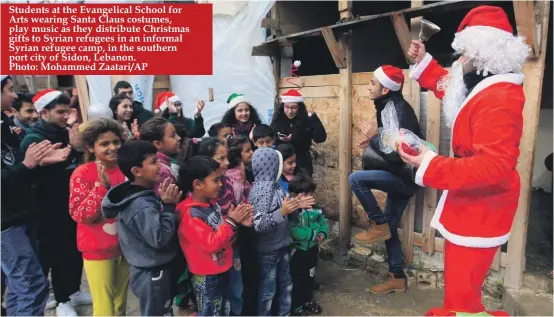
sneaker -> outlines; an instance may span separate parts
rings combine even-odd
[[[79,291],[77,291],[77,292],[70,296],[72,306],[88,305],[92,305],[92,297],[90,293],[83,292]]]
[[[390,227],[388,223],[380,224],[371,223],[371,224],[368,230],[357,234],[354,236],[354,240],[361,244],[371,244],[379,240],[387,240],[391,238],[391,234]]]
[[[55,308],[56,308],[57,304],[57,301],[54,299],[52,299],[48,301],[45,307],[46,310],[51,310]]]
[[[56,308],[56,315],[59,316],[78,316],[77,312],[76,311],[70,301],[67,302],[58,304],[58,305]]]

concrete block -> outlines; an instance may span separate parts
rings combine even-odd
[[[437,279],[436,275],[432,272],[418,270],[417,277],[417,287],[421,289],[436,289],[437,285]]]
[[[367,261],[369,257],[371,254],[371,250],[366,248],[360,247],[355,247],[349,250],[347,260],[348,264],[363,269],[365,269],[368,261]]]

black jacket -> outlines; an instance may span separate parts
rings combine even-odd
[[[291,120],[287,118],[281,121],[273,122],[271,125],[275,132],[275,146],[283,143],[276,134],[281,133],[287,135],[293,134],[290,142],[294,147],[297,154],[302,154],[309,153],[312,144],[312,140],[317,143],[325,142],[327,136],[325,128],[315,112],[311,117],[308,117],[307,124],[302,125],[297,122],[296,118]]]
[[[131,120],[132,123],[136,118],[139,126],[140,127],[144,123],[153,117],[153,113],[151,111],[144,109],[143,104],[137,101],[133,101],[133,112]]]
[[[411,167],[403,162],[397,152],[386,154],[381,151],[379,143],[380,135],[377,134],[371,138],[369,148],[364,152],[363,159],[363,165],[364,169],[375,169],[386,170],[398,176],[407,181],[413,182],[413,175],[415,172]],[[378,128],[383,128],[381,114],[388,102],[393,101],[400,128],[407,129],[423,139],[417,117],[412,107],[403,97],[400,92],[390,92],[390,93],[374,101],[376,109],[376,116]],[[379,161],[379,157],[383,159]]]
[[[54,221],[60,217],[64,218],[69,217],[69,182],[71,174],[80,162],[82,154],[73,149],[72,152],[66,161],[46,166],[40,166],[34,169],[31,174],[31,180],[35,186],[38,205],[39,217],[41,220]],[[69,132],[67,128],[60,128],[42,120],[26,135],[21,144],[21,152],[25,152],[31,143],[38,143],[44,140],[49,140],[52,144],[59,143],[64,147],[69,144]]]
[[[1,166],[1,174],[2,178],[1,183],[1,231],[11,227],[26,224],[31,220],[36,211],[36,201],[34,198],[34,190],[30,178],[31,171],[22,162],[24,157],[20,151],[20,139],[12,130],[10,126],[11,120],[2,112],[1,137],[1,151],[2,155]]]

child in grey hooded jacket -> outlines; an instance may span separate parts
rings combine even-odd
[[[157,150],[154,145],[149,142],[141,140],[136,140],[125,143],[118,152],[118,164],[122,172],[129,180],[110,189],[102,203],[102,215],[107,218],[117,218],[117,229],[121,251],[130,265],[130,285],[133,292],[139,299],[140,310],[142,316],[151,316],[172,315],[172,305],[176,278],[172,276],[173,266],[173,261],[177,253],[178,244],[176,232],[177,228],[175,210],[175,206],[182,194],[175,185],[165,181],[159,189],[160,199],[153,191],[160,165],[156,154]]]
[[[302,198],[288,199],[279,182],[283,167],[283,159],[279,152],[271,148],[260,148],[255,151],[252,160],[252,164],[255,180],[249,195],[249,202],[254,208],[254,227],[257,234],[256,248],[259,254],[259,262],[261,275],[259,283],[258,316],[270,316],[272,302],[277,290],[278,283],[280,297],[279,301],[279,315],[285,316],[290,314],[291,304],[292,279],[290,273],[290,263],[289,248],[291,241],[288,225],[287,216],[296,210],[313,204],[313,198],[307,199]]]

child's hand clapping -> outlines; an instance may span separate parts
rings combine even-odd
[[[300,209],[310,209],[315,203],[313,196],[309,195],[304,195],[306,194],[302,193],[298,195],[296,199],[298,200]]]
[[[252,217],[252,210],[253,210],[251,206],[249,208],[249,205],[240,204],[236,207],[232,206],[231,207],[228,213],[228,217],[237,223],[237,224],[241,224],[246,221],[250,218]]]
[[[163,203],[168,204],[175,204],[179,203],[180,199],[181,199],[182,193],[177,186],[171,182],[170,178],[166,178],[159,188],[159,196]]]
[[[287,196],[284,200],[282,204],[281,211],[282,215],[284,216],[288,215],[292,213],[296,210],[300,208],[301,205],[299,200],[297,199],[299,198],[291,198]]]
[[[244,206],[246,206],[248,213],[247,218],[240,224],[246,227],[252,227],[253,223],[253,206],[248,204]]]

